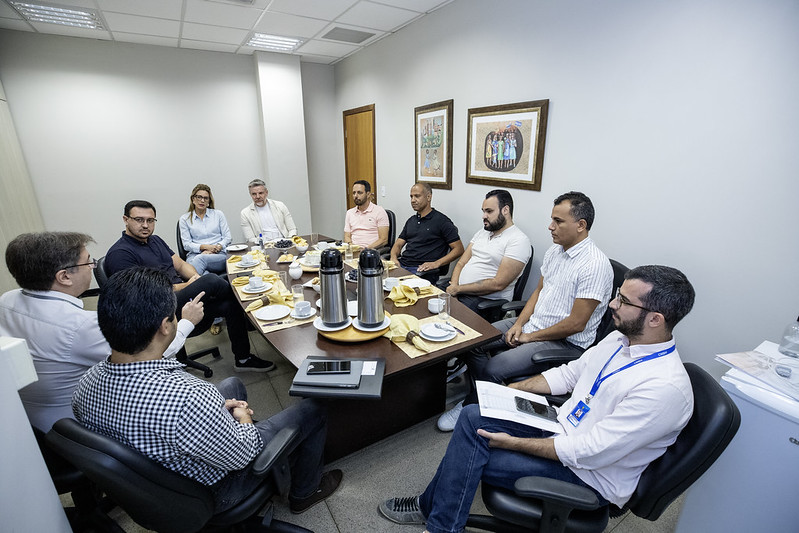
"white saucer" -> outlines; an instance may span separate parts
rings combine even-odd
[[[437,339],[446,337],[455,331],[448,327],[446,330],[436,327],[434,323],[428,323],[421,326],[420,333],[424,333],[426,337]]]
[[[414,288],[423,288],[427,287],[431,285],[430,281],[424,279],[418,278],[410,278],[412,279],[401,280],[399,284],[404,285]]]
[[[435,342],[445,342],[450,340],[454,338],[457,334],[457,332],[452,332],[443,337],[431,337],[426,335],[424,331],[420,331],[420,336],[424,339],[428,341]],[[442,331],[444,330],[439,330]]]
[[[252,288],[249,284],[242,287],[242,291],[247,294],[258,294],[263,293],[268,291],[272,288],[272,284],[266,281],[261,287],[257,288]]]
[[[384,291],[390,292],[391,290],[391,288],[387,287],[385,283],[385,281],[382,286]]]
[[[360,321],[356,317],[353,321],[353,326],[357,329],[361,331],[368,332],[372,332],[379,331],[386,328],[390,325],[391,321],[390,317],[385,317],[383,321],[380,325],[376,326],[368,327],[361,325]]]
[[[254,267],[260,265],[260,262],[246,263],[243,261],[239,261],[235,266],[247,268]]]
[[[352,317],[356,317],[357,316],[358,308],[358,304],[357,300],[351,300],[353,301],[348,301],[347,309],[348,315]]]
[[[306,268],[319,269],[321,265],[314,265],[310,263],[307,261],[305,256],[302,256],[304,257],[298,259],[298,262],[303,266],[308,267]]]
[[[347,321],[343,325],[335,327],[331,327],[324,324],[321,317],[317,317],[314,321],[313,324],[316,329],[320,331],[329,332],[339,331],[345,329],[350,326],[352,322],[351,318],[347,317]]]
[[[290,315],[291,317],[299,320],[303,320],[311,317],[315,315],[317,311],[315,308],[311,307],[310,309],[310,313],[308,315],[302,316],[297,316],[296,314],[296,310],[294,309],[291,310]]]
[[[226,251],[230,252],[234,252],[243,251],[248,249],[248,245],[244,244],[232,244],[232,245],[227,246]]]
[[[315,243],[314,248],[319,251],[323,251],[328,248],[332,246],[330,243],[326,242],[320,242],[316,244]]]
[[[253,314],[257,319],[267,321],[280,319],[286,316],[291,312],[291,308],[285,305],[279,304],[274,304],[259,308]]]

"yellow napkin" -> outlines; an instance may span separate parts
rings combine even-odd
[[[239,287],[248,285],[249,281],[249,277],[247,276],[240,276],[235,278],[231,281],[231,285]]]
[[[245,308],[245,312],[251,312],[263,307],[264,303],[263,302],[260,298],[253,301]]]
[[[417,348],[425,352],[430,352],[431,348],[419,335],[419,321],[415,316],[404,314],[392,314],[389,330],[383,336],[388,337],[391,341],[396,343],[403,342],[411,342]]]
[[[417,302],[420,297],[431,295],[433,293],[433,289],[432,285],[421,288],[414,288],[401,284],[392,288],[388,296],[394,303],[395,307],[403,307],[413,305]]]
[[[293,297],[291,292],[282,292],[274,291],[276,292],[269,293],[264,299],[268,298],[270,304],[275,304],[286,305],[292,308],[294,307]]]
[[[228,263],[234,263],[239,262],[241,261],[243,256],[241,255],[237,255],[239,256],[232,256],[229,258],[227,260]]]
[[[274,284],[279,281],[279,277],[277,272],[272,270],[260,268],[256,268],[251,275],[254,276],[258,276],[262,277],[264,281]]]
[[[389,260],[384,260],[382,261],[384,268],[384,270],[391,270],[396,268],[397,267],[395,263],[393,261]]]

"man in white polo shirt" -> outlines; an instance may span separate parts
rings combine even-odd
[[[289,211],[284,203],[268,198],[268,190],[264,182],[259,179],[253,179],[248,186],[253,202],[242,210],[240,216],[242,230],[246,241],[257,242],[259,235],[265,240],[281,239],[297,235],[297,228]]]
[[[344,242],[355,244],[368,248],[379,248],[388,244],[389,230],[389,220],[385,209],[370,201],[371,185],[366,180],[359,180],[353,183],[352,193],[355,206],[346,212],[344,232]]]

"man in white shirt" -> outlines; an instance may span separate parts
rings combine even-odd
[[[478,304],[485,299],[504,299],[511,300],[516,283],[532,253],[529,238],[513,222],[513,198],[507,190],[497,189],[487,193],[482,205],[483,229],[475,234],[454,268],[446,291],[473,310],[477,311]]]
[[[560,409],[557,419],[564,431],[557,436],[528,425],[480,416],[479,405],[469,405],[464,409],[437,473],[422,495],[391,499],[380,504],[379,510],[387,519],[404,524],[426,524],[426,532],[463,531],[475,492],[480,481],[512,490],[516,479],[526,476],[543,476],[587,487],[596,493],[600,504],[610,503],[623,508],[634,491],[644,470],[673,443],[692,415],[694,401],[690,380],[680,359],[672,333],[674,326],[691,310],[695,297],[694,289],[684,274],[674,268],[662,266],[644,266],[630,270],[611,304],[616,330],[574,361],[515,384],[510,387],[538,394],[573,394]]]
[[[368,248],[379,248],[388,244],[389,230],[389,220],[385,209],[370,201],[371,185],[366,180],[359,180],[353,183],[352,193],[355,206],[347,211],[345,217],[344,242],[358,245]]]
[[[268,190],[263,180],[253,179],[248,186],[253,203],[241,210],[240,220],[243,233],[246,240],[250,242],[257,242],[260,234],[265,241],[290,237],[297,235],[297,228],[289,211],[284,203],[268,198]]]
[[[538,285],[518,317],[493,323],[503,334],[502,339],[477,348],[466,357],[471,379],[503,383],[513,378],[535,374],[544,369],[534,367],[531,358],[537,351],[562,348],[577,348],[583,351],[593,343],[597,329],[611,296],[613,273],[609,260],[597,247],[589,236],[595,213],[591,200],[583,193],[573,191],[561,195],[555,199],[549,227],[554,244],[545,253]],[[477,402],[476,392],[473,388],[465,400],[440,417],[437,427],[444,432],[452,430],[463,406]]]
[[[89,288],[96,261],[91,259],[85,245],[94,240],[88,235],[77,233],[44,232],[23,234],[11,240],[6,251],[6,265],[21,288],[7,292],[0,297],[0,335],[26,339],[38,377],[37,381],[20,390],[20,396],[31,424],[44,432],[49,431],[55,421],[67,417],[72,418],[71,396],[80,378],[88,368],[110,355],[111,350],[99,328],[96,311],[83,310],[83,301],[78,297]],[[184,306],[176,337],[164,354],[165,358],[174,355],[183,345],[186,338],[203,316],[203,305],[200,297]]]

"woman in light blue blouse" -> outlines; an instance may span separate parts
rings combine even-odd
[[[206,272],[225,273],[226,248],[231,242],[231,236],[228,224],[224,215],[221,211],[214,209],[214,200],[209,185],[199,184],[193,188],[190,198],[190,204],[188,212],[180,217],[179,224],[182,243],[187,253],[187,262],[194,266],[198,274],[202,275]]]

